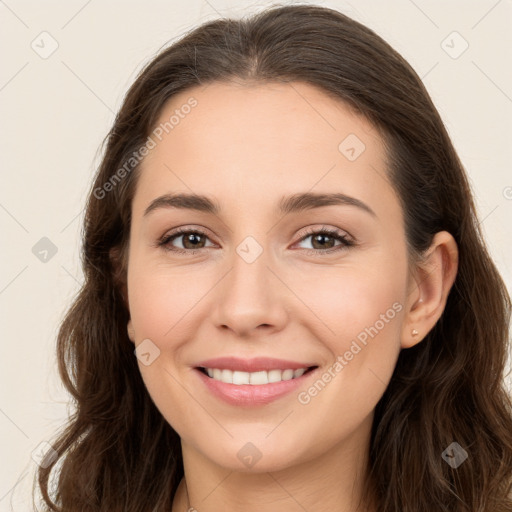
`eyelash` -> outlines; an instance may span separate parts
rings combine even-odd
[[[342,242],[342,244],[336,247],[324,250],[310,249],[303,249],[309,255],[321,256],[348,249],[348,248],[356,245],[356,243],[336,229],[323,228],[319,230],[311,229],[298,241],[301,242],[313,235],[327,235],[337,240]],[[169,242],[186,234],[198,234],[208,238],[208,235],[203,231],[199,229],[193,229],[179,228],[174,232],[164,236],[159,239],[156,245],[164,250],[180,254],[184,254],[193,255],[206,248],[196,249],[183,249],[172,247]]]

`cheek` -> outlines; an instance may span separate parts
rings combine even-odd
[[[188,315],[194,307],[208,291],[208,282],[199,277],[198,272],[189,272],[183,267],[170,268],[160,264],[156,265],[149,261],[138,263],[136,258],[128,270],[128,291],[130,314],[138,342],[141,338],[150,338],[160,345],[169,343],[189,320]]]
[[[381,340],[398,341],[392,334],[397,334],[400,330],[406,282],[406,258],[401,254],[380,252],[376,254],[362,254],[348,260],[346,264],[330,268],[326,267],[300,272],[301,279],[296,292],[321,321],[323,328],[317,334],[320,339],[329,339],[330,350],[338,354],[349,349],[350,342],[355,338],[363,342],[376,336],[375,328]]]
[[[193,339],[194,327],[198,325],[193,313],[200,300],[207,292],[208,284],[195,276],[181,269],[173,269],[160,265],[154,265],[148,260],[138,262],[135,256],[131,261],[128,271],[128,291],[130,315],[135,333],[135,338],[137,346],[147,339],[151,340],[160,351],[157,357],[147,366],[139,362],[139,367],[143,381],[154,403],[168,423],[182,435],[190,428],[187,411],[193,407],[190,398],[178,383],[186,379],[186,369],[182,368],[184,362],[181,356],[187,345]]]
[[[406,280],[406,258],[396,254],[392,257],[383,255],[379,258],[372,258],[372,262],[367,264],[361,261],[343,268],[318,270],[302,280],[300,296],[304,296],[309,288],[307,304],[321,318],[314,336],[329,350],[331,362],[324,379],[330,389],[328,403],[333,401],[353,411],[370,407],[378,401],[392,375],[400,349],[400,337],[404,311]],[[310,331],[314,322],[306,321]],[[366,403],[360,402],[363,395]]]
[[[346,348],[346,341],[356,339],[364,343],[370,337],[379,336],[383,341],[388,339],[392,332],[399,332],[401,317],[398,313],[403,309],[402,301],[403,287],[392,277],[388,275],[374,275],[367,273],[363,275],[354,275],[332,278],[331,285],[337,290],[324,297],[325,303],[323,310],[327,312],[327,318],[331,325],[336,339],[340,340],[340,349]]]

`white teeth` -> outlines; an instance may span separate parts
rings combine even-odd
[[[294,374],[294,370],[289,369],[282,371],[282,380],[290,380],[293,378]]]
[[[249,384],[249,374],[245,372],[238,371],[234,371],[233,373],[233,377],[232,382],[234,384],[240,385],[245,384]]]
[[[281,381],[281,370],[277,370],[279,369],[275,370],[272,370],[268,371],[268,382],[271,383],[277,382]]]
[[[295,370],[291,369],[281,370],[276,369],[268,371],[264,371],[252,372],[234,371],[226,369],[218,369],[206,368],[207,375],[217,381],[238,385],[261,385],[294,379],[302,376],[307,370],[307,368],[303,368]]]
[[[305,373],[306,369],[299,369],[294,371],[294,378],[297,378],[301,376]]]
[[[222,371],[221,369],[221,378],[222,382],[229,383],[233,383],[233,371],[227,369],[223,369]]]
[[[267,384],[269,383],[268,376],[268,372],[264,371],[260,371],[258,372],[250,373],[246,373],[249,379],[251,385],[258,385]]]

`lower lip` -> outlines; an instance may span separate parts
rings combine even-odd
[[[289,380],[260,385],[240,385],[225,383],[211,378],[195,367],[194,370],[210,391],[219,398],[232,405],[245,406],[256,406],[268,404],[281,397],[290,393],[300,387],[318,368],[309,371],[298,378],[294,378]]]

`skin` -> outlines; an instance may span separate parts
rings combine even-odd
[[[192,96],[199,102],[145,157],[133,201],[127,276],[130,338],[136,346],[148,338],[161,352],[148,367],[139,361],[141,375],[156,406],[181,438],[185,474],[173,503],[173,512],[195,509],[200,512],[329,510],[355,512],[365,474],[373,412],[391,377],[399,352],[421,341],[441,315],[457,269],[457,245],[448,232],[438,232],[421,266],[408,259],[401,208],[396,193],[387,179],[384,146],[376,128],[341,102],[306,83],[280,84],[216,83],[184,91],[171,99],[161,112],[160,122],[164,122]],[[228,355],[246,358],[265,356],[318,364],[320,377],[348,350],[357,336],[396,304],[401,308],[355,356],[305,405],[296,396],[316,382],[310,378],[299,390],[266,405],[251,408],[229,405],[211,395],[192,368],[203,359]],[[375,217],[353,205],[334,205],[281,215],[276,209],[279,198],[301,192],[340,192],[361,200],[375,212]],[[222,207],[219,214],[164,207],[143,215],[150,202],[164,193],[200,193],[211,197]],[[177,254],[156,245],[159,238],[178,227],[203,229],[197,254]],[[357,243],[328,255],[307,231],[325,228],[336,229]],[[350,134],[356,134],[366,149],[352,162],[337,147]],[[263,251],[250,265],[235,250],[248,235],[255,239]],[[249,468],[236,455],[248,441],[258,448],[262,458]],[[191,251],[193,247],[182,234],[169,243],[171,247]],[[326,239],[325,248],[343,247],[338,239]]]

